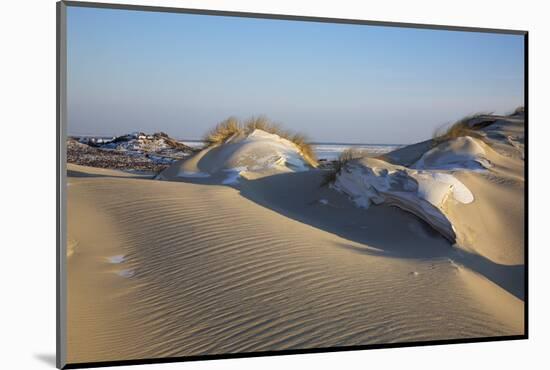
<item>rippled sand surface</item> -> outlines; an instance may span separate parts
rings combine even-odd
[[[414,216],[393,208],[381,206],[368,211],[358,210],[344,195],[318,187],[322,176],[316,171],[244,181],[237,187],[209,183],[204,179],[181,182],[160,181],[119,172],[69,165],[68,208],[68,363],[307,348],[523,334],[522,282],[509,281],[523,262],[512,251],[492,259],[453,246]]]

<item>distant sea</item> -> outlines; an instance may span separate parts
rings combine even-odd
[[[342,152],[347,149],[351,149],[367,153],[370,156],[376,156],[384,154],[394,150],[403,146],[404,145],[392,144],[373,144],[339,143],[314,143],[313,145],[318,159],[333,160],[337,159]]]
[[[368,155],[375,156],[384,154],[403,146],[404,145],[392,144],[368,144],[346,143],[312,143],[313,146],[318,159],[322,159],[328,161],[337,159],[343,151],[349,148],[367,153]],[[182,143],[192,147],[201,147],[204,143],[201,141],[183,140]]]

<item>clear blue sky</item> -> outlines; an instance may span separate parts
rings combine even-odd
[[[261,114],[281,123],[287,128],[305,133],[316,142],[413,143],[430,137],[435,127],[473,112],[484,111],[507,112],[524,103],[523,36],[321,23],[69,7],[68,12],[68,134],[102,134],[113,135],[136,131],[164,131],[172,136],[191,139],[200,138],[205,131],[228,116],[246,117]]]

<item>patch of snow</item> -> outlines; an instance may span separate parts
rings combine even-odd
[[[453,259],[449,258],[447,259],[449,263],[453,268],[457,269],[461,268],[460,267]]]
[[[460,181],[453,175],[445,173],[422,171],[412,174],[412,176],[418,183],[418,195],[432,204],[437,207],[442,206],[450,195],[459,202],[464,204],[468,204],[474,201],[474,197],[470,190]]]
[[[423,154],[421,158],[410,167],[415,169],[422,170],[484,170],[491,167],[491,163],[486,157],[485,149],[473,138],[468,136],[457,138],[445,143],[440,144]]]
[[[131,269],[126,269],[124,270],[117,271],[117,274],[122,277],[129,278],[135,275],[135,271]]]
[[[466,186],[451,174],[432,171],[418,171],[392,165],[380,160],[372,159],[363,159],[359,162],[350,163],[339,173],[332,187],[348,196],[358,207],[365,208],[384,203],[398,207],[417,216],[428,223],[453,243],[456,236],[454,228],[445,214],[444,204],[451,198],[465,205],[474,201],[474,196]]]
[[[189,147],[197,149],[202,148],[205,146],[206,142],[200,141],[181,141],[179,142]]]
[[[239,183],[239,178],[241,174],[241,172],[247,171],[247,167],[239,167],[237,168],[225,169],[224,172],[228,172],[228,176],[222,182],[222,184],[233,185],[235,185]]]
[[[107,257],[108,262],[112,264],[119,264],[125,261],[125,256],[123,255],[114,255],[116,256]]]
[[[238,143],[244,146],[248,144],[257,145],[264,145],[275,151],[275,153],[265,157],[259,158],[252,156],[249,157],[257,163],[253,166],[251,166],[251,170],[259,170],[267,168],[280,167],[286,167],[294,171],[300,172],[309,170],[309,167],[306,163],[301,154],[298,147],[294,143],[275,134],[271,134],[261,130],[256,129],[251,133],[242,141]]]
[[[180,171],[177,176],[179,177],[190,178],[206,178],[210,177],[210,174],[202,172],[196,172]]]

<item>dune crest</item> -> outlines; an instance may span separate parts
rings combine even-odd
[[[337,173],[333,187],[349,196],[360,207],[367,208],[372,204],[386,204],[395,206],[413,214],[425,221],[452,243],[458,242],[463,245],[473,246],[472,236],[478,233],[472,233],[473,228],[465,220],[464,211],[479,197],[483,204],[489,197],[484,190],[472,189],[459,179],[473,173],[481,177],[491,177],[494,181],[516,183],[523,180],[523,163],[518,163],[518,159],[523,160],[524,129],[522,116],[501,117],[485,115],[458,122],[468,129],[461,132],[458,128],[453,131],[456,137],[435,138],[430,141],[401,148],[378,159],[361,158],[350,161]],[[408,162],[399,165],[398,160]]]
[[[215,180],[219,178],[223,184],[234,184],[238,182],[238,177],[247,174],[296,172],[308,170],[312,167],[302,154],[299,147],[291,141],[273,133],[269,133],[259,129],[255,129],[250,134],[237,133],[226,140],[223,144],[207,147],[192,157],[177,162],[160,174],[159,178],[166,180],[176,180],[180,178],[202,178],[211,177]]]
[[[487,158],[486,150],[491,150],[480,140],[467,136],[463,136],[447,141],[436,146],[425,153],[422,156],[412,167],[418,169],[447,170],[483,170],[491,167],[491,163]]]

